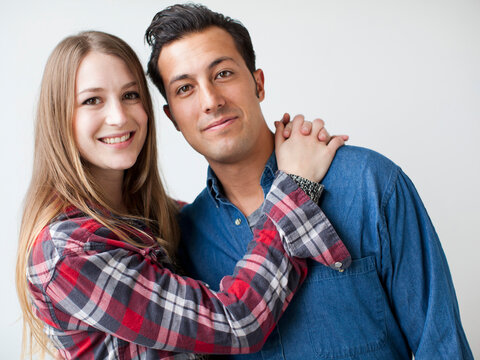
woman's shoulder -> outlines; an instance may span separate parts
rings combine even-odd
[[[40,231],[35,240],[32,249],[29,259],[28,270],[29,277],[44,277],[39,281],[44,283],[49,281],[56,268],[66,257],[91,256],[100,253],[119,250],[121,247],[130,252],[141,252],[140,249],[122,240],[111,230],[88,214],[72,206],[70,206],[54,218]],[[134,227],[140,226],[139,221],[137,221]],[[141,233],[138,234],[140,239]]]
[[[68,207],[48,224],[39,235],[42,242],[52,242],[55,248],[62,252],[67,251],[76,252],[80,249],[83,249],[85,244],[97,233],[101,233],[105,226],[85,213],[74,207]]]
[[[84,244],[88,239],[88,235],[95,226],[92,227],[96,221],[79,210],[73,207],[68,207],[49,222],[39,233],[34,241],[28,263],[27,275],[32,283],[47,283],[50,279],[60,259],[68,253],[77,253],[84,248]]]
[[[63,254],[74,253],[96,250],[101,251],[113,247],[130,247],[129,244],[119,238],[112,230],[90,215],[72,206],[67,208],[50,222],[41,232],[36,242],[42,243],[51,242],[55,249]],[[146,240],[146,245],[150,243],[149,239],[143,239],[143,232],[147,233],[151,232],[142,220],[134,218],[133,219],[114,216],[110,213],[104,213],[102,217],[113,219],[112,224],[117,223],[119,231],[123,226],[128,226],[132,230],[127,234],[135,234],[141,242]]]
[[[44,243],[53,242],[60,248],[65,247],[68,240],[76,239],[79,240],[83,238],[90,233],[94,232],[99,227],[103,227],[100,223],[88,215],[73,206],[69,206],[51,220],[49,222],[39,233],[34,243],[34,247]]]

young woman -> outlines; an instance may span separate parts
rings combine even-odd
[[[56,349],[61,358],[101,359],[105,358],[126,359],[195,358],[194,353],[241,353],[259,350],[307,273],[306,261],[296,257],[339,257],[336,236],[321,236],[330,225],[315,205],[287,174],[289,169],[280,153],[301,153],[302,147],[315,150],[307,159],[299,157],[305,169],[295,174],[319,182],[324,174],[315,174],[318,163],[329,164],[340,142],[325,145],[317,140],[318,130],[307,136],[295,136],[299,129],[294,125],[291,139],[286,141],[276,132],[279,172],[264,205],[264,225],[254,230],[255,238],[249,245],[247,254],[236,266],[234,275],[223,278],[219,292],[210,291],[206,284],[177,274],[172,263],[179,237],[176,221],[177,204],[166,196],[158,173],[154,119],[151,101],[142,68],[133,50],[117,37],[99,32],[86,32],[65,39],[55,48],[47,63],[42,81],[36,123],[34,169],[26,200],[21,229],[17,265],[17,288],[31,345],[36,342],[44,352]],[[307,221],[305,236],[300,236],[295,222],[299,219]]]

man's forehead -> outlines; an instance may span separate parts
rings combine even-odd
[[[188,34],[164,46],[159,55],[158,63],[160,72],[165,75],[173,70],[180,71],[201,67],[205,68],[209,67],[212,62],[220,58],[231,59],[237,62],[242,59],[241,55],[238,50],[231,35],[223,29],[216,27],[211,27],[202,31]]]

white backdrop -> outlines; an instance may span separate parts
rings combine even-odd
[[[263,104],[264,113],[270,125],[285,112],[304,113],[308,118],[323,117],[331,133],[348,133],[351,137],[350,144],[368,147],[383,153],[402,167],[415,183],[435,225],[450,264],[465,329],[475,356],[480,357],[480,290],[478,257],[480,253],[479,231],[480,215],[479,195],[480,155],[476,142],[480,127],[480,0],[369,0],[269,1],[247,0],[237,1],[205,0],[204,5],[241,20],[251,32],[257,55],[257,66],[264,70],[266,79],[266,99]],[[173,2],[162,1],[88,0],[27,0],[9,1],[1,0],[0,15],[0,78],[3,103],[1,153],[2,175],[0,219],[4,234],[2,242],[3,256],[0,266],[3,286],[0,298],[0,359],[15,359],[19,358],[21,333],[20,314],[14,287],[14,263],[22,201],[31,174],[33,143],[33,116],[43,67],[51,50],[63,37],[81,30],[98,29],[118,35],[132,45],[146,65],[149,50],[143,41],[143,33],[155,13]],[[162,113],[158,111],[161,164],[171,195],[190,202],[204,185],[206,164],[202,157],[192,151]],[[164,102],[153,89],[159,111]]]

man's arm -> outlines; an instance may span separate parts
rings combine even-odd
[[[417,360],[429,359],[473,359],[461,322],[454,287],[446,259],[437,235],[429,217],[411,181],[399,168],[397,178],[394,184],[385,195],[383,205],[384,222],[381,230],[383,251],[382,272],[392,307],[396,313],[399,324]]]

